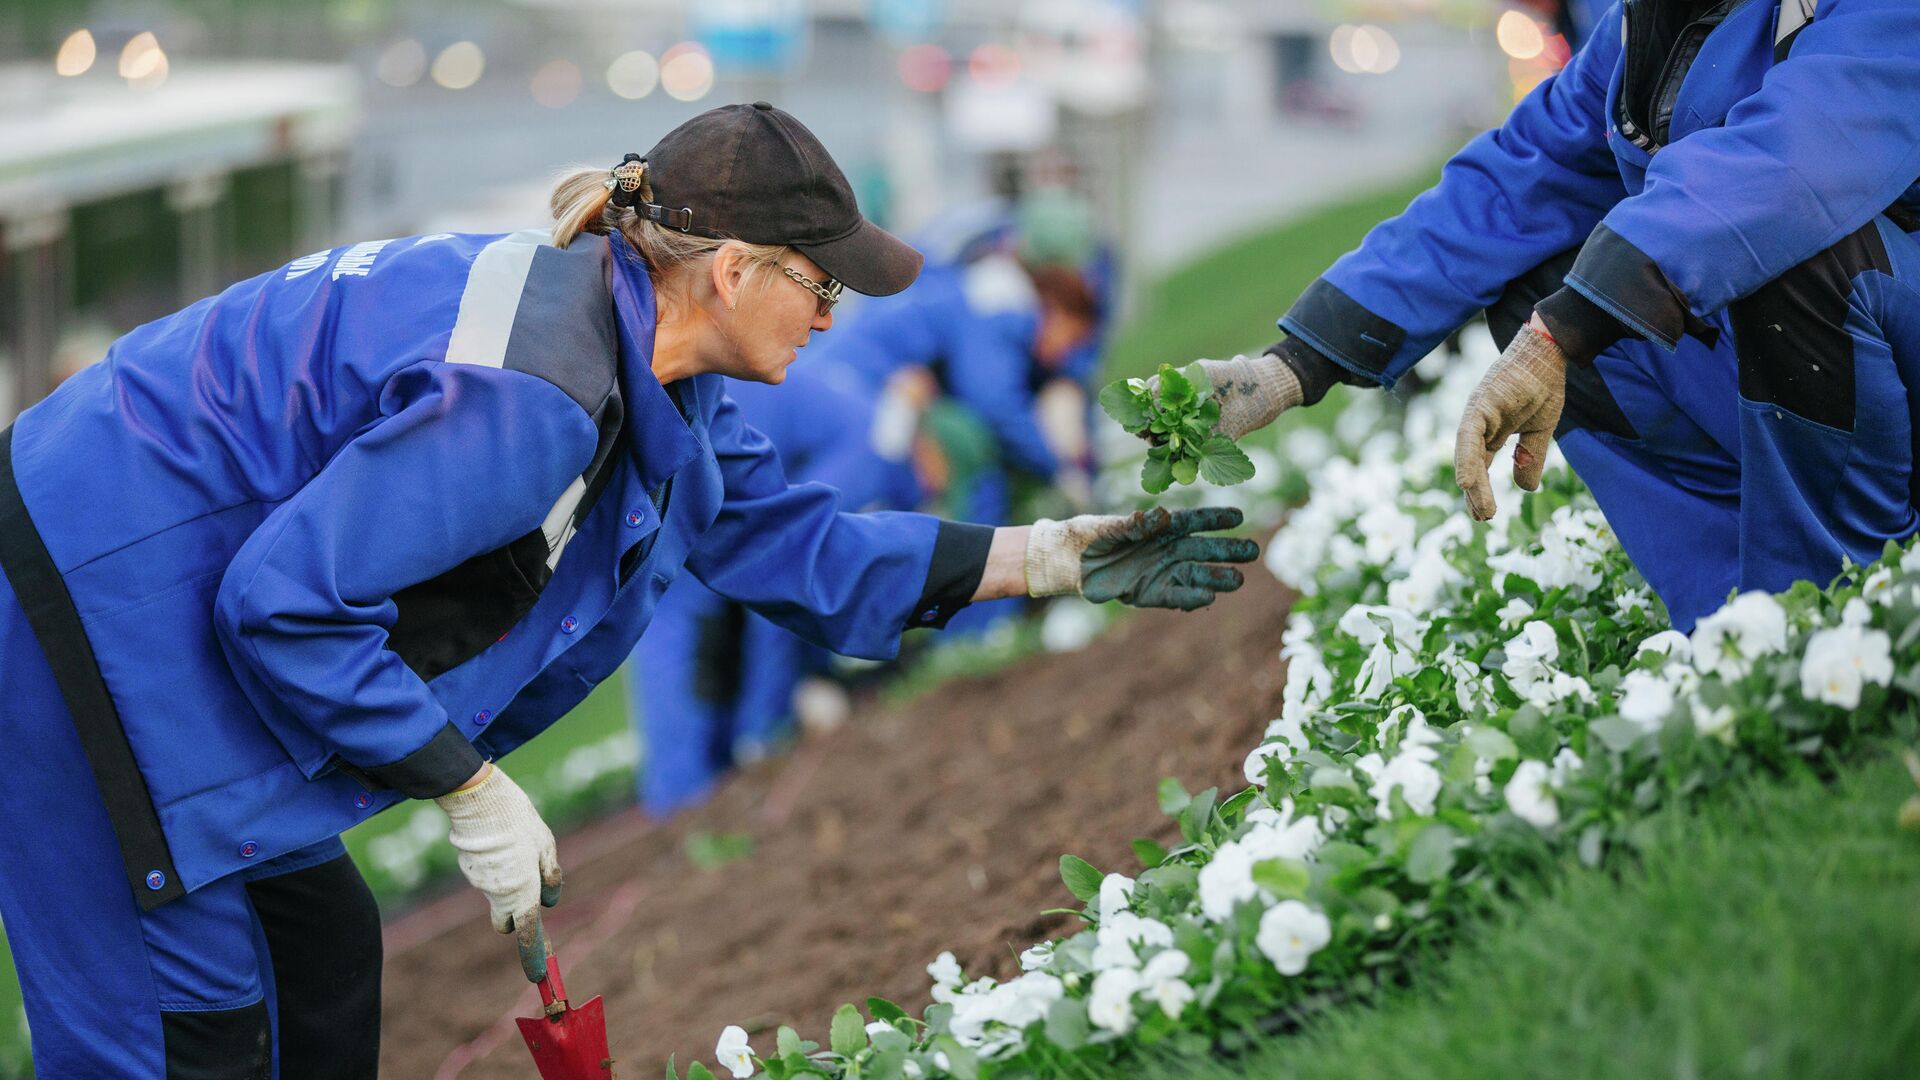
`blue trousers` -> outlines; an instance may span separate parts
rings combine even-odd
[[[23,991],[38,1077],[373,1077],[377,1062],[381,949],[378,910],[338,839],[264,862],[247,873],[219,880],[144,914],[133,897],[103,802],[50,669],[4,578],[0,576],[0,740],[14,761],[0,805],[0,913]]]
[[[1920,242],[1883,216],[1708,320],[1718,339],[1684,338],[1675,353],[1638,338],[1607,349],[1589,367],[1573,369],[1557,440],[1570,463],[1593,492],[1631,559],[1664,601],[1677,628],[1687,630],[1740,589],[1783,590],[1799,579],[1826,584],[1847,560],[1875,561],[1888,540],[1904,540],[1920,529],[1916,500],[1916,438],[1920,419]],[[1516,282],[1487,316],[1499,344],[1509,341],[1535,300],[1560,284],[1571,253]]]

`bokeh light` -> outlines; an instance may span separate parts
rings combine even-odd
[[[169,60],[152,32],[141,32],[128,41],[121,53],[118,64],[118,72],[134,89],[147,90],[155,89],[165,81],[169,73]]]
[[[660,79],[660,63],[652,54],[642,50],[634,50],[623,54],[611,62],[606,73],[606,80],[610,89],[617,95],[625,99],[634,100],[645,98],[658,86]]]
[[[714,83],[714,66],[705,48],[693,42],[684,42],[673,46],[663,54],[660,75],[661,86],[667,94],[676,100],[689,102],[701,99],[711,91]]]
[[[909,46],[900,53],[897,68],[899,77],[908,88],[917,92],[934,93],[944,88],[950,80],[952,72],[952,59],[948,52],[938,45],[922,43]]]
[[[1530,60],[1540,55],[1546,48],[1545,37],[1538,23],[1525,13],[1515,10],[1508,10],[1497,21],[1495,33],[1497,44],[1509,56],[1518,60]]]
[[[383,50],[376,64],[376,75],[384,83],[399,88],[404,88],[417,84],[426,72],[427,60],[425,49],[419,41],[410,38],[396,41]]]
[[[1329,40],[1329,50],[1334,63],[1343,71],[1354,74],[1384,74],[1394,69],[1400,61],[1400,50],[1396,40],[1385,29],[1369,24],[1356,25],[1344,24],[1335,28]]]
[[[968,71],[973,80],[984,85],[1005,85],[1017,80],[1022,63],[1019,54],[1007,46],[995,43],[987,43],[976,48],[968,58]]]
[[[430,73],[434,82],[446,89],[461,90],[471,87],[481,78],[485,67],[485,56],[480,46],[473,42],[462,40],[449,45],[438,54],[433,62]]]
[[[55,66],[57,74],[64,77],[80,76],[91,68],[97,57],[96,43],[90,32],[85,28],[75,31],[64,40],[56,55]]]
[[[536,71],[530,80],[530,91],[535,101],[544,107],[558,109],[571,104],[579,95],[582,89],[583,77],[579,67],[569,60],[557,59],[548,62]]]

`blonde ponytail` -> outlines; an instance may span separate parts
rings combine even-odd
[[[582,231],[603,235],[609,231],[610,225],[607,220],[611,191],[606,185],[607,171],[583,168],[570,172],[558,181],[551,195],[550,203],[555,219],[552,240],[555,247],[566,248]]]

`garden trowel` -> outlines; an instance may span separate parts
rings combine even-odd
[[[542,1016],[515,1018],[542,1080],[613,1080],[615,1075],[609,1050],[602,997],[596,996],[578,1007],[569,1003],[557,959],[549,946],[543,929],[537,921],[531,935],[521,937],[519,953],[525,975],[538,986],[543,1005]]]

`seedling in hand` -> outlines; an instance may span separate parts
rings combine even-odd
[[[1232,439],[1213,430],[1220,420],[1220,405],[1213,397],[1213,387],[1198,362],[1183,370],[1164,363],[1157,374],[1157,397],[1148,380],[1136,378],[1113,382],[1102,389],[1098,397],[1102,409],[1128,432],[1152,441],[1140,480],[1146,493],[1159,494],[1176,482],[1190,485],[1199,476],[1216,485],[1226,486],[1243,482],[1255,474],[1253,463]]]

